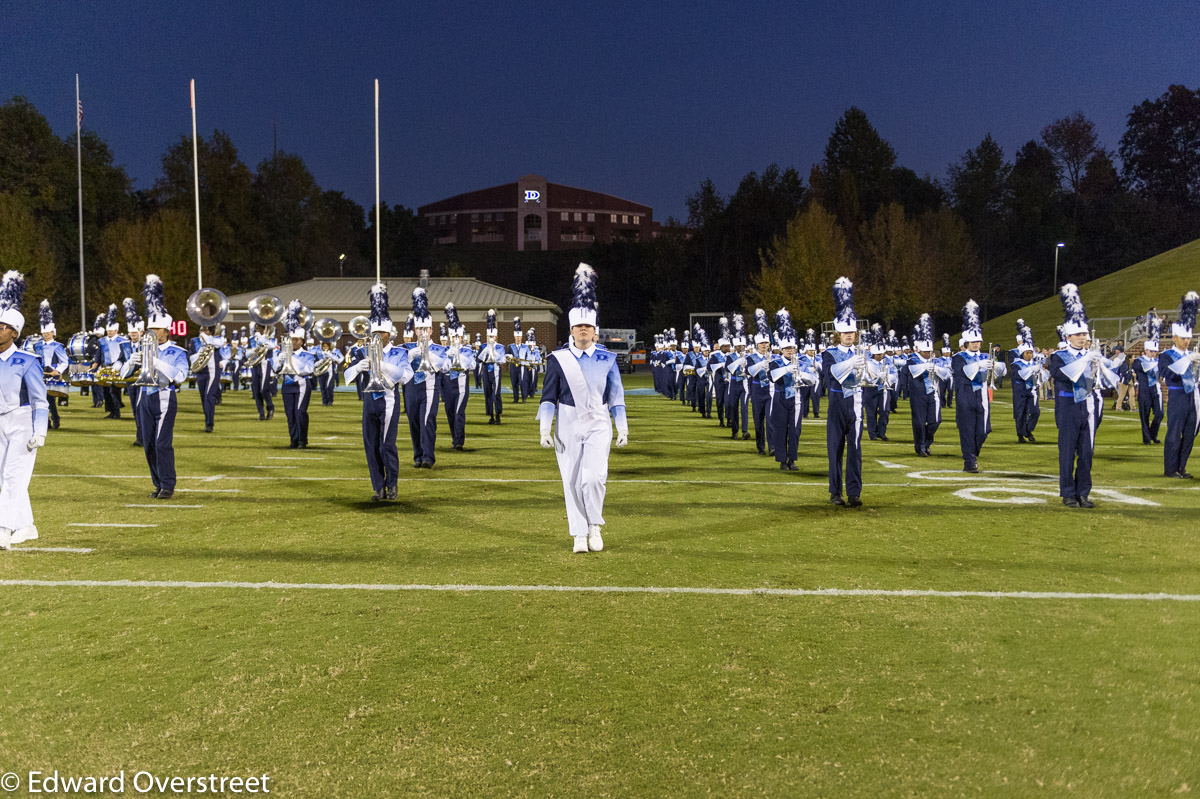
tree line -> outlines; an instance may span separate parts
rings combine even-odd
[[[1078,111],[1051,122],[1009,157],[990,135],[949,165],[944,176],[919,175],[898,163],[895,151],[859,108],[850,107],[836,123],[821,158],[804,180],[797,168],[774,165],[746,175],[729,195],[705,178],[686,199],[687,219],[669,219],[652,242],[597,243],[585,250],[531,254],[436,247],[411,208],[382,206],[382,257],[384,274],[468,275],[559,302],[568,295],[571,266],[583,258],[598,269],[603,324],[652,332],[685,324],[688,312],[789,308],[799,325],[811,326],[832,316],[831,283],[841,273],[855,279],[859,313],[899,329],[927,310],[951,325],[968,295],[980,302],[986,319],[1050,294],[1055,246],[1062,241],[1059,281],[1085,282],[1200,236],[1200,91],[1173,84],[1163,95],[1134,105],[1115,151],[1099,139],[1094,124]],[[198,141],[205,283],[235,293],[321,276],[374,274],[374,211],[319,186],[299,154],[279,151],[250,169],[227,134],[218,129]],[[136,190],[101,136],[84,128],[82,139],[87,309],[92,315],[138,291],[147,271],[163,275],[169,306],[180,309],[195,283],[191,139],[185,136],[165,147],[161,173],[149,189]],[[29,101],[16,96],[0,107],[0,267],[21,269],[29,279],[31,296],[50,298],[62,320],[78,319],[75,135],[60,139]]]

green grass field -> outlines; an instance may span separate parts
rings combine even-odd
[[[1152,305],[1162,313],[1173,316],[1182,295],[1188,290],[1200,290],[1200,240],[1196,240],[1080,286],[1080,293],[1090,318],[1119,317],[1134,317],[1145,314]],[[1022,317],[1032,329],[1039,346],[1053,348],[1057,341],[1056,326],[1063,323],[1062,303],[1056,295],[989,321],[983,324],[984,340],[997,342],[1006,347],[1012,346],[1016,332],[1015,321]],[[1102,336],[1112,335],[1114,331],[1109,328],[1096,331]]]
[[[258,423],[248,393],[229,394],[217,414],[217,434],[205,435],[196,393],[184,393],[175,438],[181,490],[165,507],[145,498],[151,487],[130,421],[110,421],[75,396],[39,457],[31,490],[43,547],[76,547],[93,552],[0,552],[1,772],[53,771],[64,775],[269,776],[272,794],[291,797],[370,796],[1175,796],[1200,789],[1200,602],[1144,599],[387,590],[382,586],[425,585],[854,589],[1200,595],[1197,485],[1163,479],[1160,448],[1142,446],[1135,415],[1109,412],[1098,436],[1096,511],[1067,510],[1057,502],[1053,412],[1046,407],[1035,445],[1017,445],[1005,389],[978,477],[962,474],[952,415],[945,420],[931,459],[913,457],[907,408],[892,417],[891,443],[865,441],[865,508],[840,510],[828,504],[823,421],[804,421],[799,473],[786,473],[711,422],[655,395],[629,397],[631,446],[611,456],[604,553],[572,555],[554,455],[536,445],[535,403],[507,407],[502,427],[486,426],[481,396],[471,396],[466,453],[441,443],[433,471],[409,469],[407,429],[402,425],[400,502],[371,503],[354,394],[339,393],[334,407],[311,407],[310,449],[289,451],[282,406],[272,422]],[[12,585],[11,580],[243,581],[311,584],[290,588]],[[1023,498],[1037,504],[986,502],[955,495],[974,486],[985,499]],[[158,525],[131,528],[70,526],[96,523]],[[627,386],[649,386],[641,372]]]

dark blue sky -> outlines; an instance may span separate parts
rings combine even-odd
[[[365,205],[373,201],[372,78],[381,78],[382,192],[385,201],[412,206],[537,172],[552,180],[652,204],[657,219],[685,215],[684,198],[707,176],[728,194],[744,174],[774,162],[797,167],[806,181],[838,116],[850,105],[860,106],[909,168],[941,178],[947,165],[991,132],[1010,156],[1046,124],[1078,109],[1096,122],[1104,145],[1114,150],[1132,105],[1163,93],[1171,82],[1200,86],[1200,2],[929,2],[657,3],[328,3],[314,2],[146,3],[1,0],[0,95],[26,94],[62,136],[73,129],[74,73],[80,72],[86,125],[102,135],[139,187],[153,184],[166,146],[190,130],[188,78],[197,80],[200,131],[224,128],[252,167],[272,152],[272,120],[279,122],[279,148],[301,154],[323,188],[339,189]]]

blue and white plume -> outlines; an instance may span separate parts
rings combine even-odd
[[[495,337],[498,335],[497,322],[497,317],[495,309],[488,309],[486,316],[486,332],[489,337]]]
[[[698,322],[693,326],[693,342],[699,343],[701,350],[711,350],[711,348],[707,334]]]
[[[731,343],[735,346],[743,346],[747,344],[745,321],[744,316],[740,313],[734,313],[732,319],[732,331],[733,337]]]
[[[728,346],[732,345],[732,335],[729,326],[729,319],[725,316],[721,316],[718,321],[719,333],[718,346]]]
[[[595,271],[590,265],[581,262],[576,269],[572,284],[572,299],[568,314],[570,327],[582,324],[594,327],[598,327],[598,306],[596,288],[597,279]]]
[[[413,337],[415,328],[414,315],[410,312],[407,316],[404,324],[403,335],[405,339],[409,339]]]
[[[1058,325],[1056,328],[1059,340],[1057,344],[1057,349],[1065,349],[1067,346],[1065,331],[1063,325]]]
[[[973,299],[969,299],[962,309],[962,319],[963,323],[961,339],[966,343],[982,341],[982,331],[980,314],[978,304]]]
[[[371,333],[391,331],[392,325],[389,314],[389,300],[386,283],[377,283],[372,286],[369,292],[370,308],[369,312],[370,328]]]
[[[1062,286],[1060,290],[1060,298],[1064,312],[1063,331],[1066,337],[1088,332],[1089,327],[1085,309],[1076,284],[1069,283]]]
[[[26,287],[26,281],[22,274],[15,270],[8,270],[0,280],[0,321],[12,327],[20,336],[24,323],[24,317],[19,310]]]
[[[761,308],[757,308],[755,312],[756,333],[754,337],[754,341],[755,345],[762,343],[771,343],[771,333],[770,326],[767,314],[765,310]]]
[[[1197,314],[1200,303],[1200,294],[1194,291],[1188,291],[1181,299],[1177,319],[1172,325],[1172,335],[1184,338],[1191,338],[1196,324]]]
[[[1019,320],[1018,335],[1017,337],[1018,343],[1017,347],[1020,353],[1027,351],[1032,351],[1036,352],[1034,341],[1033,332],[1029,326],[1024,324],[1024,320]]]
[[[834,281],[833,294],[835,305],[834,327],[836,332],[841,333],[857,332],[857,320],[855,312],[853,296],[853,284],[847,277],[843,276]]]
[[[156,274],[148,274],[145,279],[143,291],[148,329],[170,329],[173,320],[166,311],[164,301],[164,288],[161,279]]]
[[[130,297],[126,297],[123,301],[127,330],[129,332],[140,332],[144,330],[144,323],[137,310],[135,301]]]
[[[444,309],[448,326],[452,334],[462,337],[466,331],[461,324],[457,310],[453,303],[447,303]]]
[[[950,333],[943,333],[942,339],[943,343],[942,349],[942,353],[949,354],[951,350],[950,343]]]
[[[428,298],[425,289],[421,287],[418,287],[413,290],[412,295],[413,322],[415,328],[432,328],[432,318],[429,311],[428,304]]]
[[[118,306],[115,304],[110,304],[107,312],[105,330],[119,330],[118,313]]]
[[[45,333],[52,333],[56,332],[53,312],[48,299],[43,299],[39,305],[39,314],[40,332]]]
[[[814,328],[808,328],[806,332],[806,340],[804,348],[806,352],[816,352],[816,336]]]
[[[535,328],[531,327],[527,332],[526,337],[526,343],[530,345],[536,344],[536,333]]]
[[[776,313],[775,317],[776,329],[778,336],[778,344],[781,349],[789,347],[795,348],[797,345],[797,339],[795,331],[793,327],[790,314],[785,308],[781,308]]]
[[[103,313],[96,316],[92,330],[93,335],[98,336],[103,336],[105,331],[104,329],[105,325],[105,315]]]
[[[283,323],[285,329],[291,337],[302,337],[304,334],[301,325],[301,318],[302,304],[299,299],[293,299],[287,304]]]
[[[439,326],[439,340],[443,343],[448,342],[447,328],[446,323],[440,321]]]
[[[513,331],[514,335],[514,338],[518,338],[522,337],[523,333],[522,328],[521,321],[519,316],[514,316],[513,321],[514,327]]]
[[[885,338],[881,323],[872,323],[870,331],[870,335],[867,342],[870,346],[870,350],[872,354],[883,354],[885,347]]]
[[[914,348],[923,352],[931,352],[933,348],[934,331],[932,319],[928,312],[920,315],[917,323],[914,329]]]
[[[1024,318],[1018,318],[1015,323],[1016,329],[1016,342],[1017,346],[1021,346],[1023,342],[1022,337],[1022,331],[1026,324]]]
[[[1144,349],[1156,352],[1159,350],[1159,342],[1161,335],[1162,322],[1158,316],[1153,312],[1149,312],[1146,319],[1147,339],[1144,345]]]

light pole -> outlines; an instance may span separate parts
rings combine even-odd
[[[1057,274],[1058,269],[1059,251],[1066,245],[1062,242],[1056,243],[1055,252],[1054,281],[1052,287],[1052,295],[1058,291]]]
[[[339,256],[339,278],[344,277],[343,268],[344,260],[346,256],[344,253]]]

